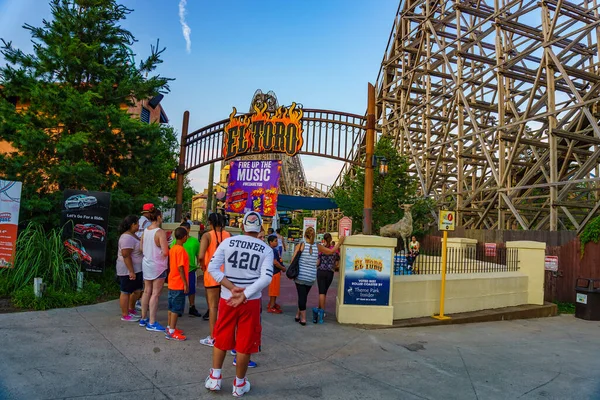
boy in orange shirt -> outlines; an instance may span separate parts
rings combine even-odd
[[[168,279],[168,328],[166,331],[166,339],[173,340],[184,341],[186,338],[181,330],[176,329],[177,319],[183,314],[186,300],[186,295],[189,291],[189,285],[187,278],[189,275],[189,257],[183,246],[188,237],[187,229],[178,226],[174,233],[176,241],[175,245],[169,250],[169,257],[170,269]]]

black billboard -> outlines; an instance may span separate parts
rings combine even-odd
[[[73,259],[80,262],[83,270],[89,272],[102,272],[105,266],[109,211],[110,207],[110,194],[105,192],[92,192],[68,189],[64,191],[64,199],[62,207],[61,223],[64,227],[63,235],[65,247]]]

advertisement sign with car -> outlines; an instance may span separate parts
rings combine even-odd
[[[0,268],[9,268],[13,266],[15,253],[18,228],[22,182],[0,180]]]
[[[73,259],[80,262],[83,270],[90,272],[102,272],[105,264],[108,223],[110,204],[110,194],[103,192],[90,192],[70,189],[64,191],[64,197],[61,220],[64,227],[63,235],[65,247]]]

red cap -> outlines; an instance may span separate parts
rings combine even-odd
[[[142,213],[147,212],[149,212],[155,206],[151,203],[148,203],[144,204],[142,209]]]

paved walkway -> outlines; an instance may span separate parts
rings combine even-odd
[[[260,399],[516,399],[600,399],[600,323],[583,321],[567,316],[543,319],[406,329],[364,330],[336,324],[330,316],[326,324],[301,326],[293,321],[295,295],[285,294],[284,315],[263,314],[263,352],[252,357],[260,367],[250,371],[251,391],[246,397]],[[224,368],[224,389],[222,393],[208,393],[202,385],[210,365],[211,349],[200,345],[198,339],[207,335],[208,323],[185,315],[180,324],[190,338],[186,343],[167,341],[161,334],[147,332],[138,326],[120,321],[117,301],[70,309],[0,315],[0,399],[206,399],[231,398],[229,385],[235,374],[229,355]],[[160,321],[164,322],[167,297],[163,296]],[[294,291],[287,283],[285,291]]]

